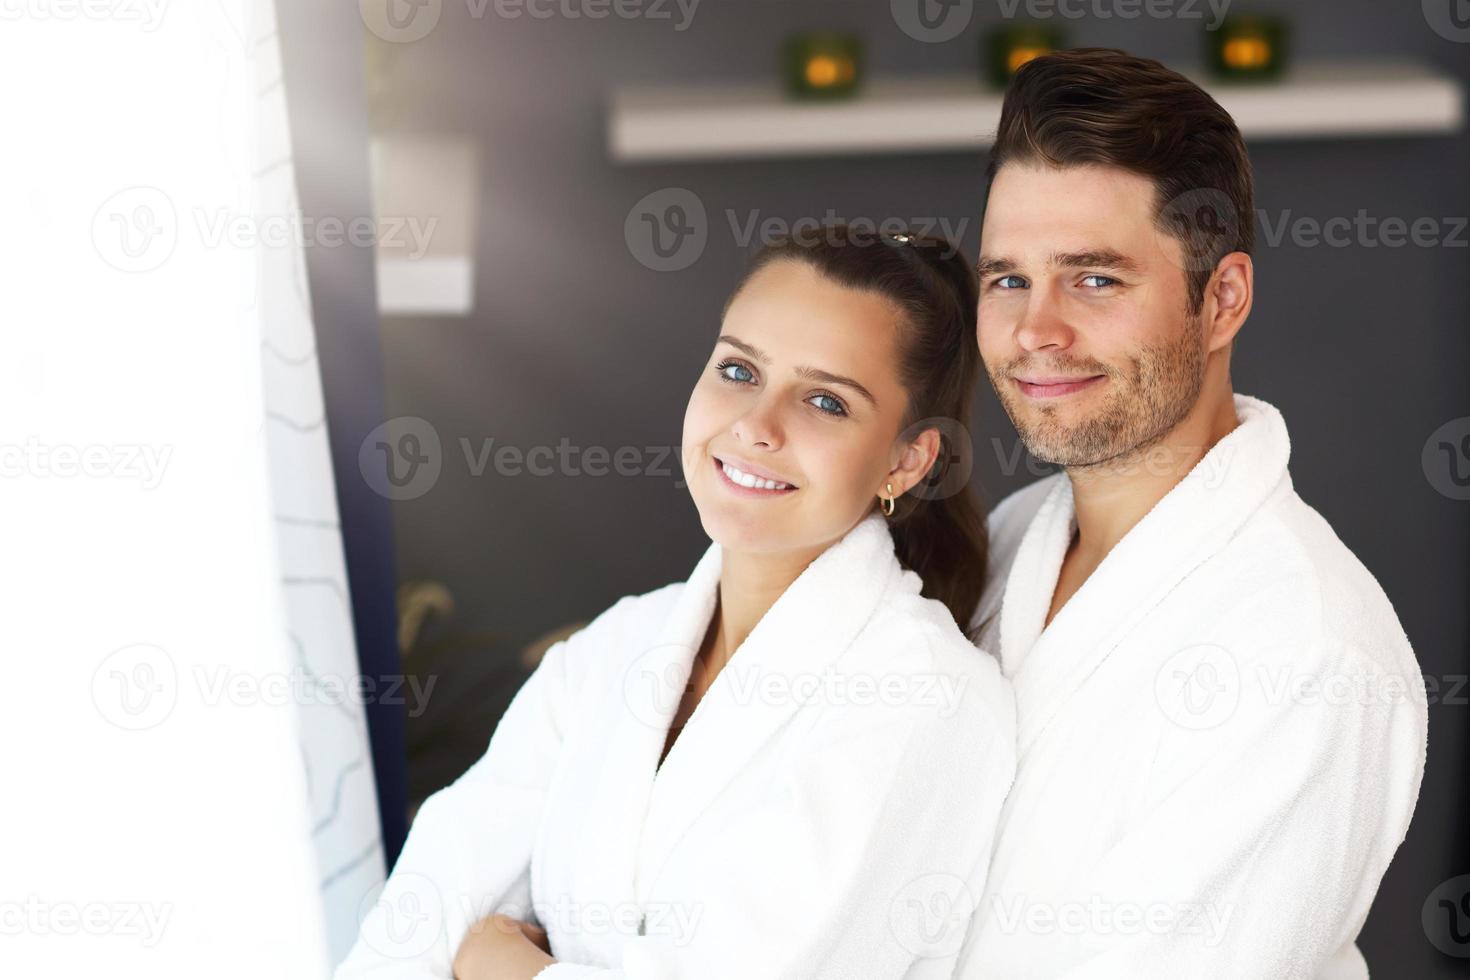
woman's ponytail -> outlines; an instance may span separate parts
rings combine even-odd
[[[901,498],[889,523],[900,561],[922,578],[925,594],[946,604],[961,629],[968,632],[984,586],[988,553],[987,523],[972,486],[973,450],[969,427],[980,367],[976,327],[978,284],[975,271],[958,245],[936,238],[910,237],[913,253],[938,280],[925,291],[932,294],[910,314],[916,319],[905,362],[905,380],[913,413],[911,428],[936,424],[942,443],[930,473]]]

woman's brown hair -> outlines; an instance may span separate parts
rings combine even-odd
[[[970,487],[968,467],[958,463],[971,460],[968,430],[972,401],[980,370],[976,330],[978,287],[975,271],[959,246],[940,238],[905,232],[896,234],[837,224],[807,234],[798,231],[765,244],[756,254],[732,297],[757,271],[778,260],[801,261],[837,284],[879,294],[894,303],[905,315],[900,344],[899,380],[909,395],[901,432],[915,437],[918,423],[939,429],[942,444],[937,458],[925,478],[897,499],[888,522],[899,561],[923,580],[922,594],[945,604],[962,630],[967,630],[984,586],[987,557],[986,519]]]

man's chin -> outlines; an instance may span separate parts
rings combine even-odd
[[[1021,440],[1029,455],[1039,462],[1062,467],[1075,467],[1090,466],[1109,458],[1110,454],[1100,447],[1082,444],[1082,439],[1070,438],[1068,433],[1042,433],[1028,431],[1021,434]]]

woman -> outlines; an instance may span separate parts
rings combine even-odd
[[[686,408],[682,452],[687,485],[712,543],[687,581],[621,600],[580,631],[549,649],[500,722],[483,759],[421,806],[401,856],[338,976],[458,977],[464,980],[883,978],[946,976],[983,884],[996,819],[1015,770],[1013,699],[994,662],[955,626],[970,621],[984,580],[984,524],[966,487],[947,493],[940,430],[946,420],[967,420],[978,369],[975,278],[962,254],[943,240],[868,234],[840,227],[763,248],[726,306],[719,339]]]

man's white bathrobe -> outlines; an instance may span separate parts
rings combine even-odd
[[[1260,400],[1236,396],[1239,425],[1121,541],[1043,630],[1061,564],[1076,526],[1071,483],[1060,473],[1006,498],[991,517],[993,580],[977,612],[981,647],[998,652],[1017,698],[1019,770],[1002,816],[990,878],[959,967],[962,978],[1364,978],[1368,972],[1354,943],[1386,867],[1406,833],[1424,769],[1427,713],[1422,676],[1396,615],[1377,583],[1318,514],[1295,494],[1287,469],[1289,443],[1280,413]]]
[[[1014,701],[996,663],[966,640],[943,605],[920,596],[920,578],[899,566],[884,518],[874,513],[811,563],[768,611],[718,675],[660,767],[658,757],[715,607],[722,552],[712,544],[687,581],[621,600],[576,634],[552,647],[504,715],[485,754],[464,776],[423,803],[395,868],[337,977],[449,977],[454,954],[472,923],[498,910],[542,923],[559,963],[538,974],[539,980],[669,980],[948,977],[981,889],[1000,807],[1014,774]]]

